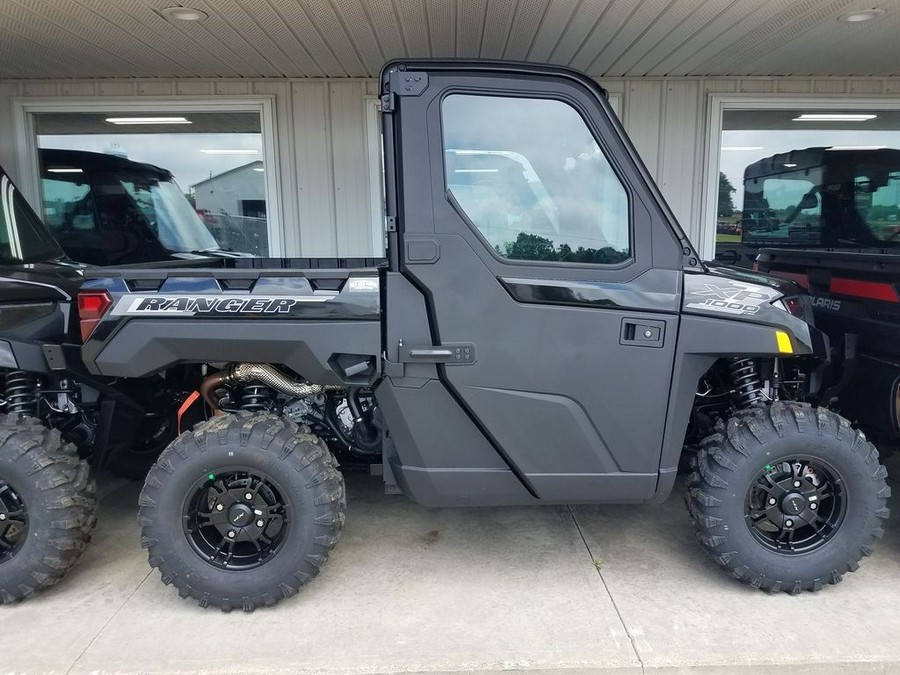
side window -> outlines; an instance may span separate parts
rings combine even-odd
[[[631,257],[628,195],[583,119],[573,107],[559,100],[453,94],[444,99],[442,107],[446,187],[460,208],[498,255],[510,259],[602,264],[619,264]]]
[[[44,220],[54,233],[59,234],[68,231],[92,231],[96,229],[92,196],[90,186],[79,176],[73,177],[68,174],[57,176],[52,173],[46,173],[42,179]]]
[[[47,231],[43,224],[5,174],[0,174],[0,263],[10,264],[29,263],[54,259],[62,256],[62,251]]]

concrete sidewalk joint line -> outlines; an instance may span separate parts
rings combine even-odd
[[[635,656],[640,664],[641,673],[646,673],[644,662],[638,649],[634,637],[628,627],[603,575],[599,565],[594,564],[595,558],[588,543],[574,512],[571,506],[567,505],[567,509],[589,556],[606,591],[612,605],[630,641]]]
[[[134,596],[152,574],[154,569],[150,568],[144,578],[136,585],[134,589],[90,640],[89,642],[73,661],[65,673],[65,675],[70,675],[79,662],[96,641],[119,614],[125,606]]]

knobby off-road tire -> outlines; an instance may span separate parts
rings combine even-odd
[[[182,598],[192,597],[203,607],[212,606],[227,611],[238,607],[248,612],[259,606],[270,606],[297,593],[298,588],[316,576],[340,536],[346,503],[343,478],[324,442],[304,428],[273,414],[236,413],[214,417],[176,438],[149,472],[140,497],[139,522],[150,565],[160,570],[162,582],[176,586]]]
[[[56,584],[76,562],[88,544],[96,519],[95,487],[86,462],[78,458],[74,445],[63,443],[58,431],[49,429],[35,419],[24,415],[0,415],[0,603],[5,604],[25,599],[37,590]]]
[[[740,582],[772,593],[780,591],[797,594],[804,590],[818,591],[827,583],[837,584],[845,573],[858,570],[860,558],[870,554],[875,543],[883,534],[882,521],[889,516],[887,474],[873,445],[845,419],[828,410],[794,402],[780,402],[735,416],[703,442],[697,460],[697,470],[690,478],[686,502],[699,542],[710,557]]]

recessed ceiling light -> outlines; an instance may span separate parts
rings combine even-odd
[[[802,114],[792,120],[795,121],[837,121],[835,122],[866,121],[877,118],[877,114],[863,114],[843,113],[839,114],[825,113],[817,114]]]
[[[762,146],[725,146],[720,149],[726,151],[753,151],[762,150],[765,148]]]
[[[875,8],[858,10],[848,12],[839,16],[837,20],[847,23],[859,23],[874,20],[883,17],[886,13],[885,9]]]
[[[208,14],[201,10],[193,8],[179,6],[169,7],[159,10],[159,12],[165,19],[172,21],[201,21],[208,18]]]
[[[184,117],[177,117],[167,116],[165,117],[112,117],[104,119],[106,122],[118,125],[133,125],[156,124],[192,124],[192,122]]]
[[[797,166],[797,164],[795,163],[784,163],[783,166],[787,168],[793,168]]]
[[[255,167],[253,170],[253,171],[258,172],[264,172],[264,168],[260,167]]]
[[[249,154],[259,154],[259,150],[247,149],[201,149],[200,152],[206,154],[236,155]]]
[[[46,170],[50,173],[83,173],[82,169],[78,168],[53,167]]]

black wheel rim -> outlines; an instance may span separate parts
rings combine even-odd
[[[216,568],[228,570],[246,570],[256,568],[272,559],[284,544],[291,524],[290,519],[291,507],[284,497],[285,493],[272,478],[257,471],[242,467],[231,467],[208,474],[192,487],[185,502],[183,513],[183,527],[188,541],[195,552],[206,562]]]
[[[745,517],[748,527],[757,541],[768,549],[784,555],[806,554],[823,546],[836,534],[845,516],[847,500],[846,487],[840,475],[830,464],[814,458],[800,456],[765,466],[751,484],[746,500]]]
[[[10,484],[0,477],[0,564],[4,563],[15,555],[27,539],[28,514],[23,500]]]

